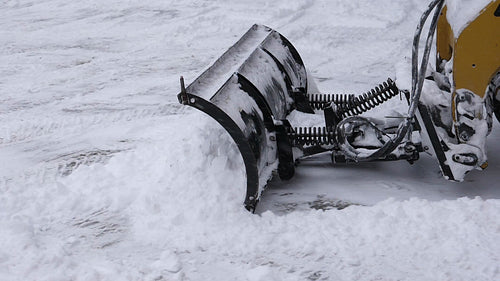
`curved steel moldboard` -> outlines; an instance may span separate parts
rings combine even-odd
[[[277,121],[286,120],[287,115],[295,108],[294,100],[297,89],[301,89],[301,94],[306,94],[307,84],[307,75],[303,62],[294,47],[279,33],[267,27],[260,25],[254,25],[227,51],[185,89],[178,95],[180,103],[192,106],[206,113],[219,122],[231,136],[236,143],[244,160],[247,177],[247,192],[244,205],[250,210],[254,210],[260,195],[275,169],[280,165],[281,171],[286,165],[287,169],[293,169],[293,157],[289,152],[291,146],[284,141],[279,129],[278,136],[281,141],[277,143],[276,125]],[[293,171],[287,171],[288,175],[293,175]]]
[[[277,32],[266,26],[254,24],[244,35],[195,80],[187,87],[187,92],[198,96],[208,100],[218,91],[234,72],[241,72],[241,68],[246,65],[253,52],[260,50],[269,54],[264,58],[268,61],[277,61],[284,76],[279,78],[279,80],[284,80],[288,83],[292,90],[295,88],[307,88],[307,74],[302,60],[297,51],[287,39]],[[263,75],[268,75],[268,73],[260,73]],[[291,91],[289,96],[292,97]]]

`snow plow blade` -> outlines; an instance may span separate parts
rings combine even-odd
[[[181,76],[181,92],[178,97],[180,103],[199,109],[213,118],[227,131],[235,142],[243,158],[247,179],[247,189],[244,204],[248,210],[253,211],[265,186],[272,176],[272,172],[277,169],[281,179],[290,179],[294,173],[292,147],[286,133],[289,126],[286,117],[294,108],[305,112],[313,112],[307,99],[307,77],[304,65],[296,49],[279,33],[265,26],[254,25],[230,48],[222,56],[186,88]]]

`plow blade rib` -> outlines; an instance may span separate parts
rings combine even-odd
[[[245,200],[245,207],[253,212],[263,189],[275,169],[284,180],[293,176],[293,155],[291,155],[291,145],[287,139],[283,137],[283,132],[289,124],[285,117],[295,108],[304,108],[303,104],[298,105],[296,101],[306,100],[307,88],[307,74],[302,60],[290,42],[277,32],[265,26],[254,25],[227,51],[211,66],[196,79],[178,95],[179,102],[197,108],[210,116],[222,125],[236,143],[244,161],[247,179],[247,190]]]

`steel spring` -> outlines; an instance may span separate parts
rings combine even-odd
[[[355,97],[347,103],[342,104],[338,104],[338,114],[343,117],[354,116],[361,114],[369,110],[398,95],[399,91],[394,81],[390,78],[385,82],[384,82],[368,92],[361,95]]]
[[[355,94],[313,94],[308,96],[309,100],[309,103],[313,109],[319,110],[323,110],[331,104],[332,102],[337,105],[344,104],[348,104],[351,100],[355,98]]]
[[[376,107],[386,101],[399,94],[399,90],[392,79],[388,78],[388,80],[367,92],[357,96],[350,94],[317,94],[309,95],[309,102],[312,107],[317,110],[323,110],[333,102],[337,107],[337,112],[341,117],[356,116]]]
[[[312,145],[331,145],[335,144],[335,134],[333,128],[321,127],[297,127],[292,130],[291,128],[288,132],[289,139],[291,140],[293,146]]]

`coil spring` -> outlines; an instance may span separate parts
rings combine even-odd
[[[386,101],[399,94],[399,90],[393,80],[389,78],[386,83],[384,82],[373,89],[359,96],[354,97],[350,102],[346,104],[342,104],[338,105],[339,109],[338,112],[342,117],[353,116],[361,114],[371,109],[372,109]]]
[[[309,95],[309,102],[312,107],[317,110],[323,110],[333,102],[337,107],[337,114],[344,118],[350,116],[356,116],[376,107],[386,101],[399,94],[399,90],[392,79],[388,78],[387,81],[380,84],[376,87],[367,92],[357,96],[350,94],[338,94],[334,95],[330,94],[325,95],[321,94]]]
[[[355,98],[355,94],[313,94],[308,96],[309,100],[309,103],[312,108],[318,110],[323,110],[331,104],[332,102],[337,105],[344,104],[348,104],[351,100]]]
[[[298,127],[292,130],[291,128],[288,132],[289,139],[291,140],[293,146],[310,145],[335,145],[335,139],[334,141],[335,134],[333,128],[323,127]]]

